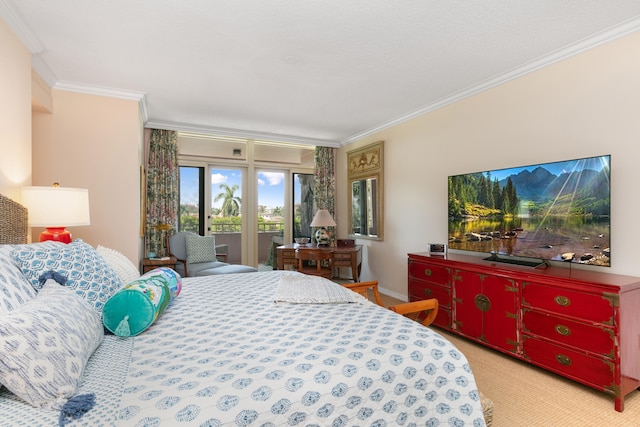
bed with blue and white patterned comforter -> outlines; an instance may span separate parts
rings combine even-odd
[[[391,426],[485,426],[476,383],[465,356],[446,339],[434,331],[363,299],[357,303],[307,304],[274,303],[274,297],[281,275],[292,273],[276,272],[237,274],[184,279],[182,293],[147,331],[132,339],[107,336],[89,362],[79,393],[96,393],[96,406],[79,420],[66,424],[72,426]],[[58,414],[26,405],[5,390],[0,390],[0,426],[58,426]]]

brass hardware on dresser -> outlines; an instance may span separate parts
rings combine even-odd
[[[556,357],[556,359],[561,365],[568,366],[572,363],[570,358],[566,356],[561,354],[557,354]]]
[[[481,311],[485,312],[489,311],[491,307],[491,303],[490,301],[485,295],[479,294],[474,299],[475,306]]]
[[[640,310],[640,278],[613,274],[598,269],[580,270],[570,269],[561,264],[539,269],[508,265],[497,267],[479,257],[450,253],[446,257],[431,257],[425,252],[408,254],[409,298],[411,302],[427,296],[437,298],[442,309],[433,325],[604,392],[610,393],[614,389],[614,406],[617,411],[623,411],[625,396],[640,386],[640,322],[636,319]]]

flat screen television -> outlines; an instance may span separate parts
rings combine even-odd
[[[533,266],[544,265],[548,261],[560,261],[610,267],[610,154],[601,156],[457,175],[448,177],[448,244],[450,249],[490,254],[489,260]]]

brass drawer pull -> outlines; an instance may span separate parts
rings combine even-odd
[[[425,269],[424,272],[425,276],[430,276],[432,275],[432,271],[429,269]]]
[[[431,296],[432,294],[432,290],[427,288],[427,289],[424,290],[425,295],[427,296]]]
[[[555,331],[559,334],[563,336],[569,336],[571,333],[571,331],[569,327],[562,325],[556,325],[555,327]]]
[[[556,360],[561,364],[565,366],[567,366],[571,365],[572,362],[570,358],[567,356],[561,354],[557,354],[556,356]]]
[[[568,297],[562,296],[556,296],[554,299],[555,303],[559,305],[565,307],[569,305],[570,305],[570,300]]]

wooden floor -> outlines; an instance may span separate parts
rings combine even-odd
[[[398,304],[404,303],[405,301],[400,300],[381,293],[380,295],[383,302],[386,307],[387,307]]]

